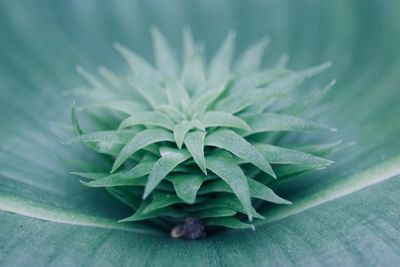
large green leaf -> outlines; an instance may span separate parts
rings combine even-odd
[[[5,266],[188,266],[396,266],[400,261],[399,220],[400,160],[399,117],[400,19],[398,15],[400,4],[397,0],[377,1],[373,0],[227,1],[115,1],[111,2],[75,1],[42,1],[38,3],[7,0],[0,3],[0,111],[2,119],[0,134],[0,265]],[[150,25],[157,25],[174,47],[180,47],[181,28],[190,25],[196,38],[207,44],[207,55],[213,55],[230,28],[237,31],[236,56],[252,43],[268,35],[272,41],[262,65],[274,65],[284,52],[290,55],[289,66],[295,70],[331,61],[334,66],[319,78],[299,88],[300,97],[306,96],[315,83],[324,84],[337,77],[337,83],[325,97],[323,109],[304,113],[306,119],[313,115],[320,123],[340,129],[338,133],[294,134],[281,141],[287,144],[313,144],[321,135],[356,143],[350,148],[337,152],[331,159],[336,162],[327,169],[298,179],[293,185],[276,187],[278,195],[291,201],[292,205],[270,205],[262,213],[268,220],[256,224],[255,229],[225,231],[196,242],[170,239],[162,227],[137,223],[118,223],[117,220],[133,215],[131,208],[123,206],[101,189],[87,188],[80,183],[78,178],[69,174],[71,169],[87,172],[94,171],[80,166],[83,159],[92,161],[95,166],[104,166],[104,173],[111,168],[102,159],[94,156],[82,146],[63,146],[59,141],[71,138],[61,126],[69,122],[69,107],[73,100],[62,96],[64,90],[90,85],[73,71],[78,63],[92,74],[102,63],[120,75],[125,69],[125,62],[113,49],[112,44],[117,41],[134,50],[143,58],[151,59]],[[142,79],[135,80],[139,91],[154,107],[167,101],[154,85],[160,74],[135,55],[128,55],[121,45],[115,45],[138,77],[157,77],[149,84],[142,84]],[[228,46],[224,58],[214,60],[213,76],[216,81],[225,71],[230,52]],[[236,65],[243,72],[259,63],[247,61]],[[158,64],[164,64],[165,55],[159,55]],[[207,100],[197,108],[203,109],[211,103]],[[201,63],[196,63],[192,69],[201,69]],[[218,221],[209,219],[210,223],[235,223]],[[231,215],[230,210],[217,210]],[[173,142],[173,136],[163,139]],[[163,65],[166,72],[174,71]]]

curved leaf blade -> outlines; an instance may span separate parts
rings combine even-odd
[[[205,132],[197,131],[192,131],[194,132],[190,132],[186,135],[184,143],[186,147],[192,156],[194,160],[199,167],[203,172],[203,173],[207,175],[207,171],[205,158],[204,153],[204,148]]]
[[[205,145],[210,146],[215,146],[221,148],[230,152],[240,158],[246,160],[259,168],[268,174],[275,178],[276,178],[271,166],[268,162],[263,156],[253,145],[248,142],[242,137],[234,132],[230,130],[218,130],[208,135],[205,139]]]
[[[217,175],[227,183],[230,187],[239,200],[247,214],[250,222],[252,219],[252,205],[250,197],[249,187],[245,176],[243,172],[229,153],[225,152],[218,152],[220,153],[215,153],[206,157],[207,168]]]
[[[202,124],[205,128],[214,127],[225,127],[236,128],[241,129],[247,131],[251,131],[250,127],[249,126],[245,121],[238,117],[230,114],[228,113],[216,111],[209,111],[205,113],[201,119]]]
[[[148,177],[148,180],[146,184],[143,196],[144,200],[166,176],[176,167],[181,163],[190,158],[190,154],[188,151],[181,149],[183,150],[177,150],[164,153],[160,159],[155,163]]]
[[[135,135],[122,149],[115,160],[112,168],[111,172],[113,172],[119,168],[126,160],[136,152],[141,149],[151,144],[166,141],[172,142],[173,138],[171,133],[163,129],[149,129],[142,131]]]

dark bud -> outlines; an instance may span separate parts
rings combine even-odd
[[[205,231],[204,226],[203,226],[198,218],[186,218],[183,224],[177,226],[172,229],[171,233],[171,237],[174,238],[183,238],[193,240],[206,237],[205,236]]]

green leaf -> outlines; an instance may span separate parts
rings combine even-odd
[[[263,88],[257,88],[253,89],[253,87],[247,88],[244,90],[239,91],[230,95],[216,103],[215,109],[233,114],[243,110],[246,108],[258,103],[263,103],[277,97],[285,96],[303,82],[304,80],[301,76],[296,73],[291,74],[286,76],[273,82],[267,86]],[[273,76],[277,74],[274,73]],[[256,84],[252,84],[255,86]]]
[[[221,152],[215,153],[206,157],[207,168],[217,175],[227,183],[230,187],[239,200],[247,214],[250,221],[252,220],[252,206],[250,198],[249,185],[248,187],[247,179],[242,171],[233,158],[229,153],[225,152]]]
[[[269,188],[263,184],[252,179],[248,179],[248,183],[250,192],[250,197],[255,198],[261,199],[266,201],[278,204],[291,204],[291,202],[281,198],[277,195]],[[229,194],[233,190],[229,188],[228,184],[220,180],[216,180],[209,183],[203,187],[199,192],[199,194],[205,194],[211,192],[228,192]]]
[[[250,127],[248,126],[246,122],[238,117],[235,116],[228,113],[216,111],[210,111],[205,113],[201,119],[201,121],[205,128],[212,127],[226,127],[237,128],[242,129],[246,131],[251,131]]]
[[[205,179],[204,175],[200,174],[195,174],[191,173],[189,174],[179,174],[169,175],[168,174],[167,179],[172,182],[177,195],[180,199],[187,203],[192,204],[195,202],[196,198],[197,192]]]
[[[271,41],[267,38],[262,38],[261,40],[253,45],[244,52],[239,58],[236,63],[234,68],[238,73],[243,74],[248,74],[252,72],[254,72],[260,68],[261,63],[263,54],[266,47],[269,43]]]
[[[160,71],[167,75],[168,77],[172,78],[176,78],[178,75],[178,64],[176,60],[176,56],[167,42],[163,34],[159,31],[157,27],[152,27],[151,31],[153,39],[154,51],[155,58],[156,64]]]
[[[177,166],[189,158],[191,154],[186,150],[183,149],[179,150],[170,151],[165,153],[162,153],[162,157],[155,163],[149,175],[146,185],[144,193],[143,198],[146,198],[164,178]]]
[[[312,155],[308,153],[284,148],[265,144],[256,144],[255,146],[259,152],[263,155],[266,160],[272,164],[287,164],[310,165],[327,166],[333,163],[332,161],[328,160]]]
[[[227,84],[229,81],[229,77],[225,79],[214,88],[213,84],[212,83],[209,87],[213,88],[213,90],[209,90],[203,91],[197,95],[194,96],[192,101],[191,108],[191,112],[193,115],[196,114],[201,114],[203,113],[224,93],[228,86]]]
[[[242,159],[246,160],[259,168],[273,177],[276,177],[269,163],[257,149],[243,138],[234,132],[230,130],[218,130],[206,136],[205,141],[205,145],[210,146],[215,146],[221,148],[230,152]]]
[[[179,203],[180,203],[184,202],[178,196],[174,194],[157,192],[153,194],[153,197],[151,202],[146,207],[143,211],[143,213],[150,213],[163,208]]]
[[[254,230],[255,230],[255,227],[253,225],[244,223],[241,221],[235,218],[231,217],[224,217],[222,218],[213,218],[206,220],[205,224],[207,225],[218,226],[222,226],[226,227],[239,229],[242,228],[250,228]]]
[[[193,95],[196,91],[200,89],[198,84],[203,84],[206,79],[205,77],[204,62],[202,56],[203,48],[201,45],[197,45],[193,39],[190,29],[188,27],[184,27],[183,32],[183,67],[181,75],[181,79],[188,90]]]
[[[163,112],[171,118],[176,122],[180,122],[184,118],[183,114],[179,111],[179,109],[174,106],[165,104],[161,104],[156,107],[156,111]]]
[[[178,217],[182,217],[186,214],[185,213],[171,207],[167,207],[147,212],[145,212],[145,209],[149,206],[151,202],[149,200],[145,200],[141,205],[139,208],[133,215],[123,219],[119,220],[119,222],[131,222],[144,220],[153,218],[161,216]]]
[[[234,196],[230,194],[227,194],[223,195],[218,198],[214,198],[213,201],[202,202],[201,205],[196,205],[196,204],[188,207],[187,210],[197,212],[199,212],[210,209],[219,208],[234,210],[243,214],[247,214],[247,212],[236,196]],[[252,217],[260,219],[261,219],[265,218],[257,212],[252,206],[251,208],[251,213]]]
[[[234,51],[234,45],[235,33],[232,31],[230,31],[227,36],[220,48],[211,61],[209,68],[208,78],[211,82],[220,81],[228,74],[229,74],[230,66],[232,59]]]
[[[203,173],[207,174],[206,163],[204,153],[204,146],[205,132],[197,131],[192,131],[194,132],[190,132],[186,135],[184,143],[186,147],[192,156],[194,160],[199,167],[203,172]]]
[[[123,57],[128,64],[132,72],[137,76],[152,77],[156,77],[157,80],[160,79],[159,75],[155,69],[145,60],[131,50],[124,46],[119,43],[114,43],[114,47]]]
[[[182,121],[182,122],[178,124],[175,126],[173,131],[174,139],[179,149],[182,148],[183,143],[186,135],[190,130],[194,128],[193,124],[189,121]]]
[[[161,129],[149,129],[141,131],[137,134],[131,139],[129,141],[122,149],[115,160],[111,172],[113,172],[119,168],[125,161],[137,151],[151,144],[166,141],[172,142],[173,138],[171,133],[165,130]]]
[[[125,100],[115,100],[113,101],[101,102],[93,103],[84,106],[80,108],[82,110],[100,108],[106,108],[112,110],[118,111],[131,115],[137,114],[140,111],[145,111],[148,107],[142,103],[133,101]]]
[[[120,123],[119,128],[120,129],[124,129],[133,126],[138,125],[153,126],[157,126],[172,130],[174,126],[174,122],[167,116],[159,112],[150,111],[148,112],[139,112],[127,118]]]
[[[83,78],[92,86],[92,89],[99,90],[103,90],[105,89],[103,84],[93,75],[89,72],[85,70],[82,66],[78,65],[76,66],[76,70],[81,76]]]
[[[215,208],[211,209],[208,209],[198,212],[195,216],[199,218],[215,218],[224,217],[233,216],[237,214],[237,212],[229,209],[223,208]]]
[[[72,144],[90,142],[108,142],[122,144],[126,143],[137,131],[130,131],[132,130],[124,131],[117,131],[111,130],[113,131],[103,131],[95,132],[87,134],[83,134],[67,140],[63,143],[68,144]]]
[[[284,114],[272,113],[261,113],[263,114],[243,115],[242,117],[248,124],[252,131],[246,134],[252,134],[264,132],[277,131],[338,131],[334,128],[332,128],[319,124],[294,116]]]
[[[147,181],[147,177],[143,177],[149,174],[153,167],[156,161],[154,160],[146,160],[139,163],[134,167],[127,171],[119,172],[109,175],[105,175],[101,178],[84,184],[90,187],[102,187],[117,186],[121,186],[132,185],[130,186],[139,185],[145,185]],[[82,177],[88,178],[87,176]]]
[[[148,102],[153,109],[155,109],[161,104],[165,104],[167,101],[167,97],[162,87],[152,79],[144,80],[144,76],[133,76],[129,81],[130,85],[134,87],[139,94]]]

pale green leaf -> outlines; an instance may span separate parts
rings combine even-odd
[[[199,94],[194,96],[192,101],[191,108],[191,112],[194,116],[196,114],[198,115],[203,113],[224,93],[228,86],[229,78],[229,77],[225,79],[214,88],[213,87],[215,86],[212,84],[208,87],[210,87],[214,89],[212,90],[201,91]]]
[[[138,55],[131,50],[124,46],[119,43],[114,43],[114,47],[123,57],[128,64],[131,70],[135,75],[139,76],[150,77],[154,77],[158,80],[160,79],[159,74],[148,62]]]
[[[148,129],[142,131],[137,134],[131,139],[129,141],[122,149],[115,160],[112,168],[112,172],[119,168],[125,161],[137,151],[151,144],[166,141],[173,142],[173,137],[171,133],[163,129]]]
[[[106,108],[112,110],[118,111],[131,115],[137,114],[138,112],[147,110],[148,109],[146,105],[142,103],[128,100],[114,100],[112,101],[102,102],[92,103],[88,105],[86,105],[80,108],[82,110],[98,108]]]
[[[308,153],[299,151],[266,144],[256,144],[255,146],[259,152],[263,155],[266,160],[272,164],[291,164],[306,165],[323,166],[327,166],[333,163],[332,161],[328,160],[312,155]]]
[[[130,85],[134,87],[139,94],[148,102],[153,109],[156,109],[158,105],[167,103],[167,97],[163,88],[157,83],[153,80],[151,79],[145,80],[144,77],[140,76],[133,76],[129,81]]]
[[[181,198],[174,194],[161,192],[157,192],[152,195],[152,199],[150,203],[146,207],[143,211],[143,213],[150,213],[156,210],[157,210],[176,204],[181,203],[183,202]]]
[[[251,144],[242,137],[234,132],[230,130],[218,130],[206,136],[205,141],[205,145],[210,146],[215,146],[223,149],[228,151],[232,153],[238,157],[247,161],[253,164],[265,172],[274,177],[276,177],[269,163],[257,149]]]
[[[155,164],[156,160],[146,160],[139,163],[134,167],[127,171],[123,171],[115,173],[110,175],[110,174],[103,176],[102,179],[98,179],[84,184],[87,186],[92,187],[107,187],[112,186],[141,185],[145,185],[147,181],[147,177],[143,177],[149,174]],[[88,178],[86,175],[82,177]]]
[[[207,168],[217,175],[227,183],[230,187],[239,200],[247,214],[250,221],[252,220],[252,204],[250,198],[249,185],[248,187],[247,179],[242,171],[233,158],[229,153],[225,152],[217,152],[206,157]]]
[[[192,204],[195,202],[197,192],[205,179],[205,176],[201,174],[189,173],[191,174],[171,174],[167,176],[167,179],[172,182],[177,195],[180,199],[187,203]]]
[[[237,212],[229,209],[223,208],[211,208],[213,209],[208,209],[198,212],[195,216],[199,218],[213,218],[224,217],[233,216],[237,214]]]
[[[197,204],[192,205],[187,208],[187,210],[197,212],[203,211],[208,209],[221,208],[225,208],[239,212],[243,214],[247,214],[247,212],[236,196],[234,196],[230,194],[221,194],[220,193],[219,198],[215,198],[211,201],[202,202],[201,205]],[[257,212],[252,206],[251,208],[251,213],[252,217],[260,219],[261,219],[265,218]]]
[[[248,179],[248,183],[250,192],[250,197],[255,198],[261,199],[266,201],[278,204],[290,204],[292,203],[282,198],[277,195],[269,188],[263,184],[252,179]],[[221,180],[215,180],[202,187],[198,194],[206,194],[212,192],[224,192],[231,193],[232,189],[228,185],[227,183]]]
[[[241,55],[235,64],[234,70],[243,75],[243,74],[247,74],[258,70],[260,67],[265,48],[269,44],[270,40],[267,38],[262,38],[261,40],[250,47]]]
[[[160,71],[166,75],[171,78],[176,78],[178,74],[178,65],[175,53],[169,45],[164,36],[158,29],[157,27],[152,27],[151,31],[152,35],[154,48],[154,52],[156,64]]]
[[[213,82],[217,81],[221,81],[221,79],[229,73],[231,63],[234,51],[234,42],[236,34],[232,31],[230,31],[218,51],[215,55],[211,61],[209,68],[208,79]]]
[[[202,57],[203,46],[197,45],[193,39],[191,32],[189,28],[185,27],[183,31],[183,69],[181,75],[181,79],[183,83],[188,89],[189,93],[193,94],[199,89],[199,85],[205,82],[205,78],[204,61]]]
[[[251,129],[251,131],[246,134],[252,134],[264,132],[283,131],[336,131],[336,129],[332,128],[316,123],[300,118],[300,117],[283,114],[273,113],[263,113],[259,114],[255,114],[243,115],[242,118],[247,122]]]
[[[153,218],[161,216],[180,217],[182,217],[186,214],[183,212],[178,210],[171,207],[167,207],[160,209],[154,210],[150,212],[145,213],[144,211],[146,208],[151,202],[150,200],[145,200],[140,206],[139,208],[133,215],[123,219],[119,220],[119,222],[128,222],[139,221]]]
[[[186,134],[192,129],[194,128],[193,124],[189,121],[183,121],[180,123],[175,125],[173,132],[174,138],[175,141],[179,149],[182,147]]]
[[[207,174],[206,163],[204,153],[204,146],[205,132],[197,131],[192,131],[194,132],[190,132],[186,135],[184,143],[186,147],[192,156],[194,160],[201,170],[206,174]]]
[[[89,72],[85,70],[82,66],[78,65],[76,66],[76,70],[92,87],[92,89],[100,90],[104,90],[105,88],[103,83],[93,75]]]
[[[224,111],[230,113],[236,113],[250,106],[258,103],[262,103],[276,97],[285,96],[299,85],[304,81],[303,77],[295,73],[292,73],[284,77],[273,82],[266,87],[253,89],[254,88],[249,88],[230,95],[216,103],[215,109],[217,110]]]
[[[131,137],[135,135],[137,131],[128,130],[124,131],[117,131],[112,130],[108,131],[101,131],[85,134],[83,134],[67,140],[63,143],[68,144],[72,144],[90,142],[108,142],[122,144],[126,143]]]
[[[212,127],[226,127],[237,128],[242,129],[246,131],[251,131],[250,127],[249,127],[245,121],[238,117],[230,114],[228,113],[217,111],[208,111],[202,116],[201,121],[205,128]]]
[[[147,181],[144,193],[143,198],[146,198],[164,178],[177,166],[189,158],[191,154],[186,150],[182,149],[168,152],[167,153],[163,153],[161,158],[155,163],[148,177],[148,181]]]
[[[181,120],[185,118],[181,112],[180,113],[179,109],[174,106],[165,104],[161,104],[157,106],[155,110],[160,112],[164,112],[165,113],[176,122],[180,122]]]
[[[174,126],[174,122],[167,116],[159,112],[151,111],[147,111],[149,112],[138,112],[127,118],[120,123],[119,128],[120,129],[124,129],[129,127],[138,125],[151,126],[157,126],[172,130]]]

